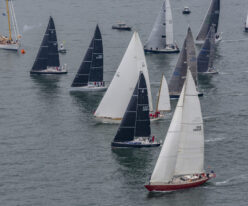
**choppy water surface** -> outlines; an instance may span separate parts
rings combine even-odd
[[[223,41],[217,48],[215,65],[220,74],[200,78],[200,88],[205,94],[201,101],[205,125],[205,166],[213,168],[217,174],[216,179],[201,187],[178,192],[149,194],[143,186],[148,181],[161,148],[132,150],[126,149],[111,151],[110,143],[119,125],[104,125],[96,123],[92,115],[101,99],[103,94],[87,94],[69,93],[68,89],[92,37],[96,23],[99,23],[103,36],[105,63],[104,79],[110,82],[130,40],[132,32],[119,32],[111,29],[111,25],[121,20],[134,27],[139,33],[144,44],[150,32],[158,11],[162,4],[162,0],[83,0],[79,1],[55,0],[51,1],[17,0],[14,3],[20,29],[23,35],[22,44],[27,53],[23,54],[0,50],[0,204],[7,206],[47,205],[51,206],[102,205],[154,205],[158,206],[229,205],[247,205],[248,179],[248,142],[247,138],[248,98],[247,81],[248,77],[247,56],[248,41],[240,39],[248,39],[248,35],[243,32],[244,21],[247,14],[248,4],[247,0],[222,0],[221,6],[220,31],[223,31]],[[67,55],[61,55],[61,62],[69,65],[69,74],[62,76],[45,76],[31,77],[29,74],[47,24],[49,15],[54,16],[59,42],[65,41],[65,45],[68,50]],[[210,1],[188,0],[171,0],[173,11],[175,39],[181,47],[189,23],[196,37]],[[169,80],[179,55],[151,55],[147,57],[154,101],[162,71]],[[164,120],[152,124],[152,131],[159,139],[164,140],[173,112]],[[187,4],[193,12],[188,16],[183,16],[181,10]],[[7,31],[6,17],[2,16],[0,20],[1,24],[1,32]],[[0,11],[4,13],[4,4],[0,4]]]

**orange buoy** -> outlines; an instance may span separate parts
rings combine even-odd
[[[25,54],[26,52],[23,48],[21,51],[21,54]]]

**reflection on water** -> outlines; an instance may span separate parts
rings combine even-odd
[[[70,95],[73,99],[73,103],[79,107],[79,108],[83,107],[83,110],[85,110],[91,113],[94,113],[98,106],[102,98],[104,93],[102,92],[86,92],[74,91],[70,91]]]

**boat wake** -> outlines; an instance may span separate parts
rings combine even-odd
[[[213,142],[217,142],[225,140],[225,138],[221,137],[219,138],[214,138],[206,140],[205,141],[206,143]]]
[[[235,176],[233,177],[220,182],[215,182],[214,184],[217,186],[226,186],[235,185],[239,185],[239,184],[248,182],[248,174],[243,174],[241,175]]]
[[[235,42],[244,41],[248,41],[248,38],[244,38],[246,39],[242,39],[228,40],[222,40],[222,42]]]
[[[26,32],[34,29],[42,26],[41,22],[40,24],[36,25],[29,25],[25,24],[23,27],[23,33],[25,33]]]

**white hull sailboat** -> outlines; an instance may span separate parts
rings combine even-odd
[[[162,119],[165,117],[165,113],[170,111],[171,110],[170,99],[168,87],[166,80],[163,74],[162,76],[159,91],[157,101],[156,109],[154,114],[151,113],[150,116],[150,120],[153,121],[157,120]]]
[[[92,39],[89,47],[80,66],[71,86],[70,91],[76,91],[85,92],[96,91],[94,92],[101,91],[105,91],[107,88],[104,81],[103,80],[103,51],[102,36],[98,25],[97,24],[94,35]]]
[[[215,43],[219,43],[222,39],[222,32],[218,33],[219,18],[220,12],[220,0],[211,0],[211,3],[204,20],[201,26],[201,28],[198,34],[196,39],[195,44],[204,44],[204,42],[206,38],[211,26],[214,26],[215,30]]]
[[[178,53],[179,49],[177,45],[174,41],[173,32],[173,23],[171,7],[170,2],[169,0],[166,0],[163,4],[161,9],[156,19],[155,23],[148,39],[144,47],[145,52],[152,53]]]
[[[19,31],[16,18],[12,0],[6,0],[6,10],[8,19],[9,35],[8,37],[3,35],[0,35],[0,49],[11,50],[16,51],[19,49],[20,45],[20,40],[21,36],[19,33]],[[12,31],[13,29],[13,33]]]
[[[206,173],[204,169],[204,135],[202,114],[197,90],[190,71],[188,68],[187,72],[187,76],[174,114],[162,148],[153,172],[148,185],[144,186],[150,191],[172,191],[194,187],[202,185],[207,181],[216,176],[212,170],[211,173]]]
[[[139,77],[140,72],[143,72],[147,85],[149,103],[149,107],[150,111],[153,111],[151,92],[148,70],[143,48],[141,41],[137,32],[134,32],[133,36],[118,68],[109,86],[98,107],[94,114],[96,120],[105,123],[120,123],[123,117],[136,84]]]

